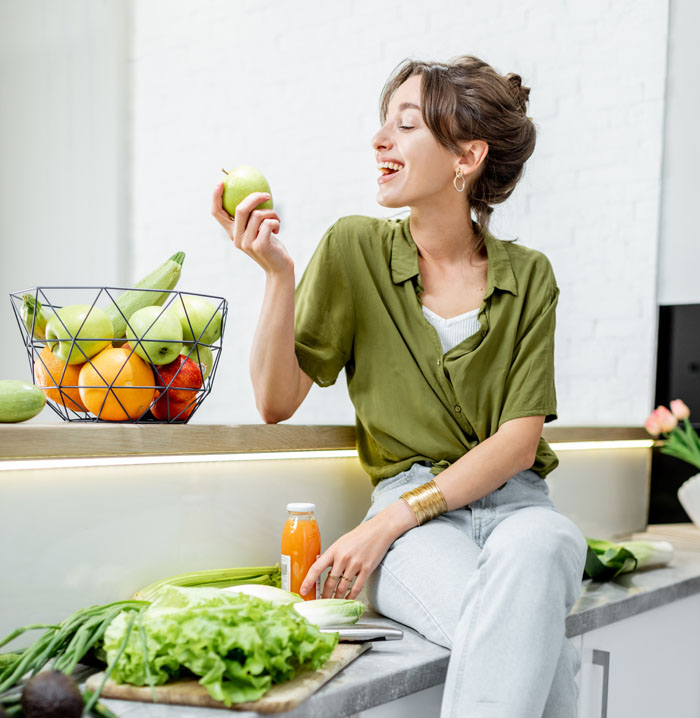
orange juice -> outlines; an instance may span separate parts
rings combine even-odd
[[[281,589],[302,595],[305,600],[312,600],[320,598],[320,582],[318,578],[315,587],[303,596],[300,592],[300,587],[309,570],[321,553],[321,542],[319,529],[314,516],[315,505],[311,503],[291,503],[287,505],[288,517],[283,529],[281,541]]]

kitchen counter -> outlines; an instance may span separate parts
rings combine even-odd
[[[443,683],[449,658],[449,651],[426,640],[408,628],[372,614],[366,621],[394,624],[405,630],[403,641],[375,642],[372,649],[361,656],[295,710],[283,715],[293,718],[341,718]],[[670,527],[666,533],[663,527],[650,527],[646,534],[635,534],[632,538],[671,539],[676,550],[674,560],[668,567],[635,572],[604,583],[584,581],[580,597],[567,620],[567,636],[574,637],[660,606],[700,593],[700,530],[689,524]],[[104,699],[104,703],[121,718],[221,718],[222,713],[217,709],[156,705]],[[233,713],[242,718],[251,718],[260,714],[245,712]]]
[[[101,457],[196,456],[215,454],[222,454],[333,450],[352,450],[356,448],[354,426],[334,425],[255,424],[251,425],[159,424],[132,424],[101,422],[65,422],[61,424],[29,423],[3,426],[0,454],[0,469],[4,460]],[[649,435],[642,427],[553,427],[545,426],[543,436],[549,443],[568,442],[628,441],[651,440]]]

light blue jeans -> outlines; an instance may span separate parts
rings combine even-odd
[[[565,620],[580,593],[587,547],[584,536],[573,522],[558,511],[550,500],[548,485],[530,469],[513,476],[501,490],[496,490],[466,507],[454,510],[407,532],[397,539],[366,583],[367,596],[375,611],[410,627],[451,651],[440,718],[576,718],[578,693],[575,680],[581,659],[565,632]],[[402,493],[434,479],[429,467],[417,462],[408,470],[380,482],[374,491],[365,521],[399,498]]]

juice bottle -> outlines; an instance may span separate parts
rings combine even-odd
[[[309,569],[321,554],[321,542],[319,529],[314,516],[315,508],[314,503],[289,503],[287,507],[288,517],[283,529],[281,541],[281,589],[300,594],[300,587]],[[320,582],[318,578],[315,587],[301,597],[307,600],[312,600],[320,598]]]

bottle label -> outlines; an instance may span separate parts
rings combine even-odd
[[[281,554],[281,589],[287,591],[291,591],[291,558],[289,555]]]

